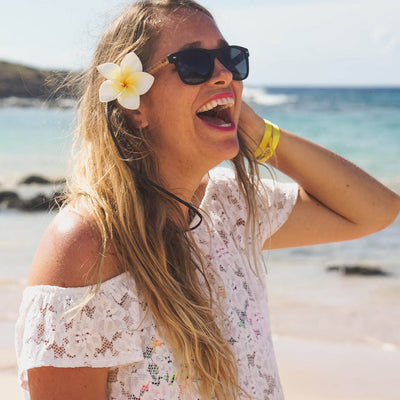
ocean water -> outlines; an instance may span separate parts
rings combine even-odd
[[[54,109],[35,107],[1,107],[0,112],[0,184],[10,186],[17,184],[20,179],[30,174],[38,174],[52,178],[64,177],[66,173],[69,151],[76,114],[75,109]]]
[[[355,89],[311,89],[271,88],[267,90],[254,88],[244,90],[244,95],[261,115],[287,129],[336,152],[355,163],[396,191],[400,192],[400,89],[387,88]]]
[[[356,241],[267,252],[266,256],[272,320],[275,335],[342,341],[359,341],[390,351],[400,352],[400,231],[400,218],[392,226],[383,231]],[[285,128],[333,150],[354,162],[400,194],[400,89],[390,88],[352,89],[322,88],[267,88],[245,87],[244,98],[259,114]],[[62,178],[67,172],[67,161],[76,112],[72,109],[49,109],[37,107],[2,107],[0,111],[0,189],[29,190],[17,184],[20,179],[30,174],[39,174],[49,178]],[[0,210],[0,349],[11,347],[13,326],[17,315],[20,296],[26,281],[31,261],[41,236],[53,215],[45,213],[28,213]],[[363,264],[382,267],[390,273],[390,277],[344,277],[337,273],[326,273],[325,267],[334,264]]]

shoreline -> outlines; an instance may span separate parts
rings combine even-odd
[[[69,98],[64,98],[46,99],[35,97],[27,97],[11,96],[0,98],[0,108],[42,108],[68,109],[72,109],[76,108],[77,104],[77,100]]]

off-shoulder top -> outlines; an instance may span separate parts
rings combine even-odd
[[[197,399],[196,394],[185,392],[185,384],[177,375],[177,369],[171,348],[157,329],[145,304],[138,295],[134,281],[128,273],[124,273],[102,283],[100,288],[88,302],[80,306],[90,287],[33,286],[25,288],[16,327],[16,348],[19,371],[19,378],[25,399],[29,399],[27,370],[43,366],[64,367],[108,367],[107,399],[117,400],[128,399],[154,400]],[[216,280],[215,288],[221,314],[217,316],[218,325],[229,343],[237,360],[240,385],[255,399],[282,400],[283,396],[273,349],[266,292],[263,280],[254,274],[249,263],[249,246],[255,245],[262,261],[261,248],[266,239],[279,229],[287,219],[296,201],[298,189],[296,184],[263,180],[258,199],[259,231],[256,237],[249,237],[246,230],[247,210],[233,171],[221,167],[210,172],[210,179],[201,205],[205,220],[192,234]]]

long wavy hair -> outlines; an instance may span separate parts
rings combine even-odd
[[[188,221],[175,201],[135,174],[127,167],[126,163],[156,183],[162,185],[156,157],[145,129],[135,129],[128,125],[122,110],[115,102],[109,103],[110,123],[125,157],[124,161],[118,152],[107,127],[103,104],[99,102],[98,93],[103,79],[96,69],[97,65],[107,62],[119,63],[126,54],[133,51],[139,56],[146,70],[168,16],[181,10],[199,12],[213,18],[207,10],[192,0],[147,0],[137,2],[130,6],[109,25],[101,39],[91,64],[85,72],[82,79],[83,92],[79,104],[79,119],[75,139],[72,175],[68,183],[67,204],[84,204],[91,214],[100,233],[102,241],[101,255],[111,247],[122,271],[127,271],[134,279],[140,295],[147,305],[158,329],[171,347],[179,367],[180,384],[194,384],[201,398],[236,399],[245,395],[238,382],[237,363],[231,349],[215,321],[215,313],[218,308],[213,302],[213,289],[201,255],[188,229]],[[240,188],[246,200],[249,217],[248,230],[254,232],[256,228],[256,182],[259,178],[257,162],[239,132],[240,152],[232,161]],[[97,271],[100,285],[102,263],[99,262]]]

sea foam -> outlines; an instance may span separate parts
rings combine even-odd
[[[274,94],[268,93],[267,89],[257,88],[251,88],[245,87],[243,91],[243,98],[246,102],[269,106],[282,105],[282,104],[295,103],[297,100],[297,96],[293,95],[279,94]]]

